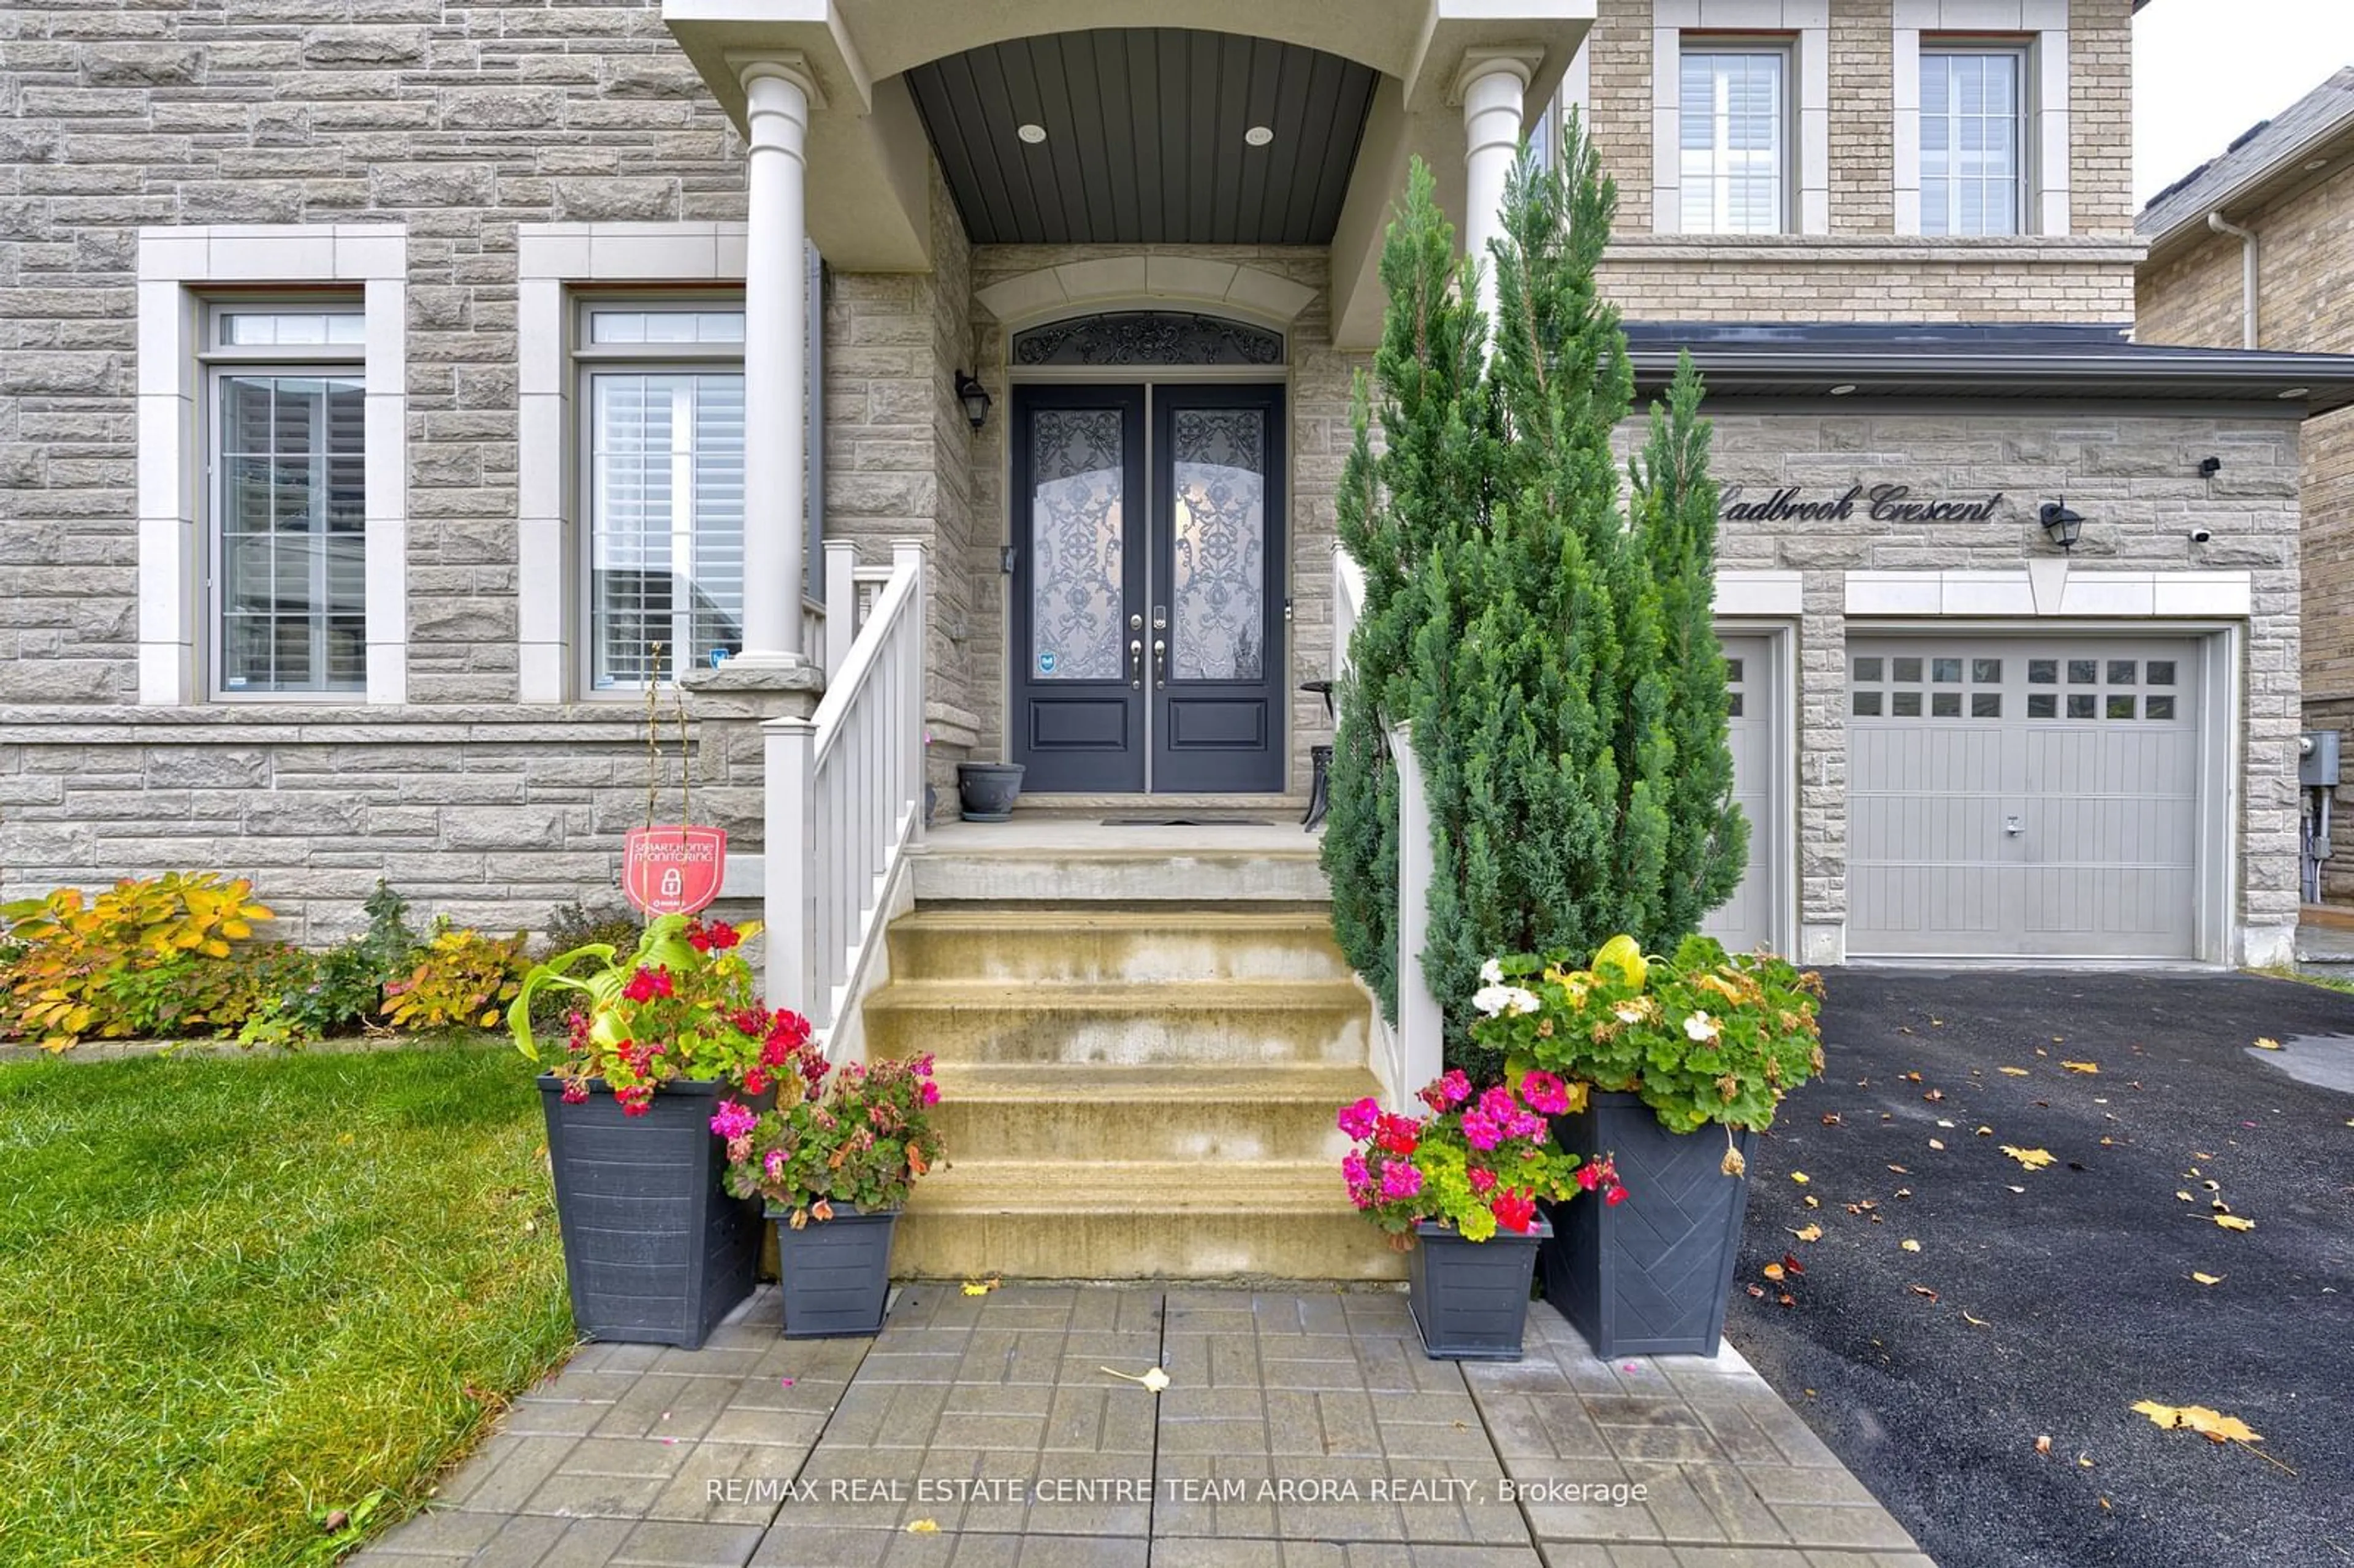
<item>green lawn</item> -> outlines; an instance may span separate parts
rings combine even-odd
[[[406,1511],[500,1404],[564,1356],[572,1340],[537,1099],[527,1068],[504,1044],[466,1044],[376,1053],[0,1065],[0,1560],[14,1568],[105,1565],[293,1564],[332,1562],[359,1531],[330,1541],[313,1516],[345,1509],[377,1529]]]

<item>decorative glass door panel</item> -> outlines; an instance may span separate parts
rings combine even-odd
[[[1028,766],[1031,791],[1275,791],[1282,789],[1281,388],[1177,385],[1020,388],[1013,408],[1015,532],[1012,758]],[[1152,461],[1145,461],[1149,408]]]

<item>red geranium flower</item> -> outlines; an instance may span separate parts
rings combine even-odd
[[[1499,1193],[1490,1202],[1490,1209],[1500,1228],[1517,1233],[1526,1233],[1535,1213],[1535,1201],[1532,1194],[1509,1190]]]
[[[1373,1140],[1377,1148],[1385,1152],[1400,1156],[1411,1156],[1419,1145],[1420,1125],[1413,1119],[1392,1114],[1384,1114],[1379,1119]]]

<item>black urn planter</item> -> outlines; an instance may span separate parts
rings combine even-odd
[[[834,1202],[831,1220],[809,1220],[799,1231],[790,1227],[790,1208],[770,1204],[766,1213],[777,1225],[783,1312],[783,1338],[795,1339],[872,1336],[881,1329],[887,1306],[890,1255],[898,1208],[862,1213],[851,1204]]]
[[[1585,1159],[1611,1155],[1628,1196],[1614,1208],[1591,1192],[1550,1211],[1557,1221],[1557,1235],[1541,1251],[1545,1296],[1604,1358],[1638,1354],[1716,1354],[1725,1317],[1747,1196],[1747,1179],[1723,1174],[1724,1129],[1712,1124],[1688,1135],[1670,1132],[1636,1094],[1593,1092],[1584,1111],[1553,1118],[1556,1141]],[[1745,1130],[1734,1135],[1745,1160],[1752,1151],[1755,1134]]]
[[[724,1083],[676,1080],[654,1093],[646,1115],[630,1118],[599,1079],[586,1102],[566,1103],[561,1080],[551,1074],[539,1076],[569,1292],[577,1330],[586,1339],[700,1348],[717,1323],[752,1292],[759,1254],[760,1208],[758,1199],[736,1200],[722,1191],[726,1146],[708,1127],[717,1100],[724,1096],[763,1109],[774,1095],[743,1096]]]
[[[1513,1361],[1521,1359],[1532,1274],[1541,1244],[1553,1234],[1551,1225],[1540,1215],[1523,1234],[1500,1229],[1487,1242],[1467,1241],[1450,1225],[1424,1221],[1416,1225],[1416,1245],[1408,1255],[1410,1308],[1430,1359]]]
[[[1023,789],[1023,764],[964,762],[958,765],[958,781],[961,818],[969,821],[999,822],[1009,821],[1014,802]]]

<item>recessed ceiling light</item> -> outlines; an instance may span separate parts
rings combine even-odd
[[[2325,165],[2330,161],[2326,155],[2308,160],[2304,166],[2306,171],[2317,170]]]
[[[1017,127],[1017,137],[1024,143],[1033,145],[1043,143],[1046,139],[1047,132],[1044,125],[1034,122],[1023,122]]]
[[[1829,388],[1830,396],[1842,397],[1852,394],[1858,389],[1854,384],[1839,384]]]
[[[2284,400],[2302,399],[2309,395],[2309,388],[2305,387],[2293,387],[2277,394],[2278,397]]]
[[[1264,125],[1253,125],[1246,131],[1244,139],[1248,145],[1255,147],[1262,147],[1270,143],[1274,138],[1274,132],[1270,127]]]

